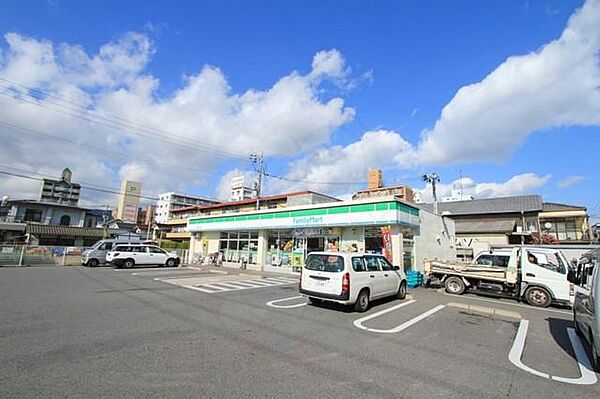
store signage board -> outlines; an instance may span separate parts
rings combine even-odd
[[[227,215],[209,218],[203,218],[191,219],[188,225],[188,231],[192,232],[211,231],[224,231],[254,229],[310,228],[361,225],[375,225],[398,224],[419,227],[418,209],[405,206],[389,205],[397,203],[380,203],[367,205],[309,209],[310,210],[287,211],[283,212],[228,216]]]

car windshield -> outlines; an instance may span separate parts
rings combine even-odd
[[[314,254],[309,254],[306,260],[305,267],[308,270],[330,272],[342,272],[344,269],[344,261],[342,257],[334,255]]]

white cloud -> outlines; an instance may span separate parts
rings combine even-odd
[[[533,173],[525,173],[514,176],[503,182],[483,182],[479,183],[469,177],[465,177],[454,181],[449,184],[438,184],[437,187],[438,200],[450,195],[452,189],[458,188],[462,188],[464,195],[473,195],[475,199],[482,199],[487,198],[534,194],[542,187],[548,184],[552,175],[540,176]],[[421,197],[421,202],[431,202],[433,199],[431,185],[427,184],[424,188],[420,189]]]
[[[558,188],[565,189],[583,182],[586,180],[586,176],[576,175],[572,175],[574,176],[569,176],[558,182],[557,185]]]
[[[600,0],[589,0],[569,18],[568,24],[559,38],[526,55],[510,57],[480,82],[462,87],[444,108],[434,127],[423,132],[423,137],[418,149],[420,161],[425,164],[434,164],[483,160],[505,160],[531,133],[550,127],[577,125],[600,125],[600,66],[598,62],[600,47]]]
[[[208,184],[210,174],[226,159],[213,152],[202,150],[207,147],[225,148],[228,153],[245,154],[260,149],[268,156],[296,155],[328,141],[333,130],[353,119],[354,109],[347,107],[341,97],[328,98],[321,85],[328,80],[346,79],[350,72],[340,52],[336,50],[318,52],[313,60],[314,69],[304,76],[294,71],[276,81],[269,89],[233,93],[223,72],[215,66],[204,66],[200,71],[185,78],[181,87],[169,96],[160,98],[156,94],[161,82],[146,71],[155,49],[148,37],[138,33],[127,33],[117,40],[101,46],[96,54],[89,54],[80,45],[58,44],[10,33],[4,35],[7,45],[0,58],[0,78],[35,88],[66,99],[73,103],[64,103],[50,96],[37,100],[41,107],[31,103],[22,87],[13,85],[7,94],[6,81],[0,82],[0,120],[84,144],[80,146],[59,141],[0,125],[0,140],[10,143],[9,148],[0,148],[3,164],[19,165],[25,169],[56,176],[66,165],[73,170],[76,181],[118,187],[121,177],[142,181],[145,195],[164,191],[183,191]],[[134,121],[136,128],[121,125],[115,130],[105,126],[109,122],[91,123],[68,115],[82,112],[73,102],[87,108],[89,114]],[[157,133],[170,135],[169,139],[183,144],[178,146],[151,139]],[[13,193],[13,183],[0,177],[0,192]],[[100,151],[96,148],[105,148],[112,152]]]
[[[299,190],[309,188],[316,191],[327,192],[346,192],[361,184],[344,184],[342,183],[364,182],[369,168],[387,168],[395,165],[403,167],[412,165],[414,161],[414,155],[411,150],[410,144],[406,141],[397,132],[383,130],[365,132],[360,140],[345,146],[335,146],[319,149],[302,159],[292,162],[283,181],[273,180],[270,187],[274,192]],[[334,182],[340,184],[320,184],[320,182]],[[294,180],[301,180],[295,183]]]
[[[315,78],[325,76],[335,78],[344,78],[348,76],[351,70],[345,66],[345,61],[341,53],[335,49],[327,51],[320,51],[313,56],[311,76]]]

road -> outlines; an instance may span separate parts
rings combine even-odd
[[[570,312],[559,309],[540,310],[510,302],[470,296],[449,296],[432,289],[417,289],[404,301],[393,300],[375,303],[364,315],[334,306],[312,306],[299,297],[292,277],[263,278],[251,275],[227,275],[190,269],[154,269],[116,270],[109,268],[57,267],[28,267],[22,268],[0,268],[0,286],[2,323],[0,329],[0,397],[80,396],[107,397],[337,397],[352,398],[407,397],[600,398],[600,386],[594,373],[582,373],[567,331],[571,324]],[[518,340],[524,341],[524,349],[513,357],[524,369],[507,358]],[[522,320],[527,320],[527,334],[518,333]]]

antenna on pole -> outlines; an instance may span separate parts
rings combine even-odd
[[[440,180],[440,179],[436,172],[433,172],[422,175],[422,180],[432,185],[433,201],[433,209],[434,213],[438,214],[438,202],[437,198],[436,185]]]
[[[459,181],[460,197],[461,202],[463,199],[463,189],[462,172],[462,168],[459,168]]]

